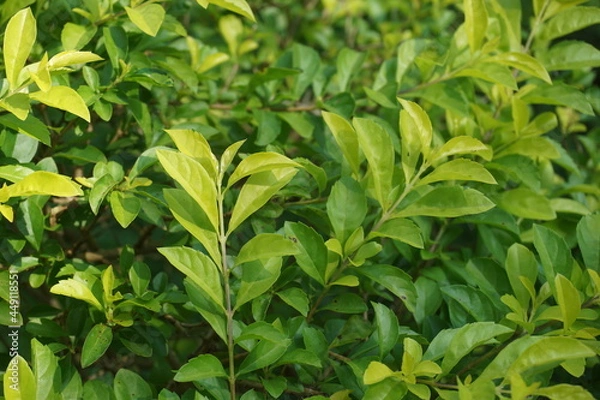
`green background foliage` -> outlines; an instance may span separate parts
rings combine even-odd
[[[2,41],[0,111],[0,323],[7,330],[0,340],[0,365],[4,368],[2,397],[6,399],[335,399],[590,399],[600,396],[597,377],[600,372],[600,218],[599,129],[600,93],[598,87],[600,2],[577,0],[292,1],[198,0],[16,0],[0,3]],[[18,355],[9,334],[18,327]],[[14,387],[13,370],[18,371],[19,388]]]

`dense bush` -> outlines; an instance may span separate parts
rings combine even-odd
[[[0,324],[7,328],[0,341],[0,364],[4,369],[4,399],[291,399],[510,398],[591,399],[599,395],[600,213],[599,125],[600,91],[597,86],[599,2],[575,0],[444,0],[426,1],[258,0],[249,5],[243,0],[10,0],[1,5],[3,79],[0,91]]]

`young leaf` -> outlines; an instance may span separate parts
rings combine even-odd
[[[102,311],[104,310],[103,307],[99,301],[94,295],[88,286],[78,280],[70,279],[63,280],[51,287],[50,292],[53,293],[82,300]]]
[[[248,4],[245,0],[197,0],[198,4],[205,8],[210,4],[214,4],[220,7],[227,9],[243,16],[251,20],[252,21],[256,21],[252,11]]]
[[[363,190],[359,183],[350,178],[345,177],[334,184],[327,202],[327,214],[336,236],[341,243],[345,243],[352,232],[361,225],[367,213],[367,200]]]
[[[449,161],[437,167],[430,173],[420,180],[417,185],[423,185],[441,181],[456,180],[475,181],[490,184],[498,184],[494,178],[484,166],[479,163],[462,158]]]
[[[53,56],[48,62],[48,70],[54,70],[66,67],[83,64],[91,62],[104,60],[100,56],[88,51],[79,51],[68,50],[59,53]]]
[[[467,37],[471,53],[474,53],[481,48],[482,44],[485,39],[486,32],[487,30],[488,16],[484,0],[464,0],[463,6],[465,17],[465,26],[467,34]]]
[[[542,64],[535,58],[524,53],[516,52],[503,52],[488,59],[488,61],[494,62],[512,67],[520,70],[530,75],[541,79],[550,84],[553,83],[548,73]]]
[[[297,172],[297,168],[276,168],[270,171],[264,171],[253,173],[243,186],[233,209],[231,218],[228,226],[227,235],[234,231],[238,226],[252,214],[266,204],[269,200],[274,195],[294,177]]]
[[[156,154],[159,161],[168,174],[180,184],[183,188],[200,206],[206,214],[216,232],[219,226],[217,204],[217,193],[214,179],[208,173],[201,163],[190,157],[178,152],[163,150],[157,150]]]
[[[214,356],[210,354],[203,354],[190,360],[180,368],[173,379],[177,382],[190,382],[198,380],[203,380],[208,378],[221,377],[226,377],[227,375],[220,361]]]
[[[217,173],[217,161],[211,150],[209,143],[201,133],[188,129],[172,129],[168,130],[165,130],[171,138],[179,151],[199,161],[208,173],[212,179],[216,179]]]
[[[234,309],[236,310],[247,302],[261,295],[271,288],[280,276],[282,263],[281,257],[275,257],[267,260],[257,260],[244,264],[242,268],[241,284],[238,291]]]
[[[394,168],[394,147],[391,139],[387,132],[378,124],[373,120],[362,118],[354,118],[353,123],[360,146],[367,159],[373,181],[375,196],[384,211],[389,207],[389,198],[392,187],[392,180]]]
[[[164,20],[166,14],[164,8],[160,5],[147,2],[133,8],[129,7],[124,7],[129,18],[140,30],[149,35],[154,37],[158,32]]]
[[[88,122],[90,122],[90,114],[85,102],[79,93],[67,86],[52,86],[48,91],[38,91],[29,94],[30,99],[38,101],[51,107],[57,108],[71,113],[78,116]]]
[[[181,246],[183,247],[164,247],[156,249],[171,262],[170,263],[178,269],[200,287],[209,298],[219,307],[224,308],[223,292],[220,275],[217,265],[206,255],[194,249]]]
[[[251,351],[242,362],[236,374],[238,376],[263,368],[275,363],[285,352],[291,343],[289,338],[278,343],[274,343],[267,341],[260,341]]]
[[[113,336],[112,328],[104,324],[96,324],[89,332],[84,342],[81,357],[81,367],[84,368],[88,367],[101,357],[106,351],[112,342]]]
[[[298,249],[292,241],[278,234],[263,233],[256,236],[244,244],[235,260],[235,264],[237,265],[261,259],[263,260],[275,257],[280,257],[292,255],[298,253]]]
[[[422,216],[449,217],[457,217],[461,216],[482,213],[496,206],[495,204],[480,192],[474,189],[464,188],[457,186],[443,186],[437,187],[395,214],[395,217]]]
[[[414,145],[415,147],[418,140],[419,148],[425,159],[428,159],[431,148],[433,133],[431,121],[425,112],[417,103],[398,98],[405,112],[401,112],[401,122],[400,120],[403,143],[404,146],[405,137],[406,135],[411,151]],[[413,154],[408,157],[415,156]]]
[[[51,172],[43,171],[35,171],[13,185],[0,189],[0,194],[3,190],[7,192],[8,198],[13,197],[20,197],[38,195],[48,195],[62,197],[81,196],[83,193],[79,186],[68,177]],[[1,193],[0,198],[2,198]]]
[[[357,134],[352,125],[342,117],[336,114],[327,112],[322,112],[323,119],[329,128],[349,165],[355,175],[358,176],[360,171],[361,158]]]
[[[35,42],[37,33],[36,26],[36,21],[29,7],[17,12],[9,21],[4,32],[3,52],[5,71],[11,90],[17,89],[19,75],[25,64]]]
[[[383,363],[375,361],[371,361],[369,364],[363,375],[363,381],[365,385],[372,385],[376,383],[380,382],[389,377],[394,376],[394,371],[393,371]]]
[[[230,145],[223,153],[220,160],[219,169],[220,173],[225,173],[229,167],[235,156],[240,148],[247,140],[240,140]]]
[[[17,355],[9,361],[3,380],[4,396],[6,400],[15,400],[36,399],[37,385],[33,374],[26,360],[21,355]]]

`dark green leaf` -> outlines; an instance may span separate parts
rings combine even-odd
[[[180,368],[173,379],[178,382],[188,382],[215,377],[226,377],[227,375],[220,361],[215,356],[208,354],[203,354],[190,360]]]
[[[287,339],[278,343],[274,343],[267,341],[262,341],[258,343],[244,359],[238,369],[236,376],[239,376],[255,370],[263,368],[273,364],[283,355],[291,343],[290,339]]]
[[[91,329],[86,338],[83,346],[81,358],[81,365],[83,369],[87,367],[96,361],[106,352],[112,341],[113,337],[112,328],[103,324],[97,324]]]
[[[116,400],[149,400],[153,398],[151,387],[144,379],[134,372],[126,369],[120,369],[115,375],[113,384]]]

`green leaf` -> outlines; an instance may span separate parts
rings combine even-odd
[[[34,200],[30,198],[19,204],[19,212],[17,216],[16,226],[23,235],[33,246],[37,250],[39,250],[42,242],[45,226],[45,221],[44,214],[40,206],[31,200]]]
[[[275,112],[258,109],[254,109],[252,112],[258,126],[257,136],[255,142],[256,146],[265,146],[275,141],[281,132],[281,120]]]
[[[497,158],[501,158],[513,154],[523,155],[535,159],[540,157],[550,159],[555,159],[560,158],[560,154],[551,140],[545,137],[537,137],[525,137],[520,139],[497,154]]]
[[[455,325],[459,322],[470,319],[478,322],[482,322],[495,320],[496,316],[496,311],[494,305],[488,297],[480,290],[464,285],[454,284],[441,287],[440,288],[450,307],[450,317],[453,321]]]
[[[109,197],[109,202],[113,214],[118,223],[124,228],[126,228],[134,221],[141,209],[141,201],[134,195],[128,192],[112,191]]]
[[[537,262],[533,253],[528,248],[518,243],[514,243],[508,250],[505,264],[505,268],[514,294],[523,309],[528,309],[530,300],[535,296],[535,293],[530,293],[528,289],[522,282],[522,278],[526,278],[532,285],[536,282],[538,273],[537,266]]]
[[[228,225],[227,236],[233,231],[252,214],[266,204],[269,200],[274,195],[294,177],[297,172],[297,168],[276,168],[270,171],[264,171],[253,173],[243,186],[233,209],[231,218]]]
[[[36,399],[37,385],[33,374],[25,359],[21,355],[17,355],[11,359],[5,369],[3,382],[4,392],[4,398],[7,400],[25,400]]]
[[[556,296],[556,300],[561,311],[563,326],[565,331],[569,330],[579,315],[581,310],[581,301],[579,293],[576,287],[564,276],[558,273],[555,278]]]
[[[270,289],[277,280],[281,272],[282,259],[278,257],[274,257],[267,260],[257,260],[244,264],[242,268],[241,284],[238,291],[234,309],[236,310],[247,302],[261,295]]]
[[[236,376],[240,376],[247,373],[266,367],[275,363],[285,352],[291,343],[289,338],[278,343],[274,343],[267,341],[262,341],[257,344],[244,359],[238,369]]]
[[[443,186],[435,188],[417,200],[395,214],[395,217],[422,216],[449,217],[457,217],[461,216],[482,213],[496,206],[478,190],[456,186]]]
[[[48,128],[40,120],[29,114],[23,122],[13,114],[6,114],[4,115],[0,115],[0,125],[3,125],[17,132],[24,134],[41,142],[49,146],[50,144],[50,134]]]
[[[99,359],[106,351],[112,342],[113,336],[112,328],[104,324],[96,324],[87,335],[83,345],[81,357],[81,367],[85,368],[89,366]]]
[[[551,400],[573,399],[582,400],[594,400],[595,397],[583,387],[577,385],[565,384],[560,384],[551,386],[537,389],[534,394],[546,397]]]
[[[366,312],[368,310],[367,306],[364,301],[361,297],[353,293],[343,293],[336,296],[327,304],[321,307],[320,310],[328,310],[333,311],[338,313],[351,314],[358,314]]]
[[[167,258],[169,262],[200,287],[203,291],[215,304],[224,309],[224,300],[220,274],[217,265],[206,255],[194,249],[182,246],[180,247],[162,247],[157,249],[161,254]]]
[[[217,305],[205,294],[204,290],[187,277],[184,281],[184,285],[189,298],[195,308],[210,325],[214,331],[222,340],[225,345],[228,341],[227,337],[227,325],[225,311],[223,308]]]
[[[339,92],[346,92],[351,78],[358,71],[359,71],[366,58],[367,54],[355,51],[344,46],[338,54],[336,62]]]
[[[560,105],[572,108],[584,114],[590,115],[594,115],[594,112],[588,98],[578,88],[567,85],[561,82],[556,82],[552,85],[546,84],[540,84],[521,98],[528,103],[538,104]]]
[[[506,191],[501,194],[499,201],[499,206],[506,211],[518,217],[537,220],[551,220],[556,219],[556,214],[552,208],[549,200],[545,197],[527,188],[518,188],[512,190]]]
[[[287,340],[287,335],[281,332],[280,328],[275,327],[274,325],[263,321],[259,321],[249,325],[244,328],[240,334],[234,339],[238,343],[249,340],[264,340],[276,343]]]
[[[241,15],[253,21],[256,21],[254,16],[250,7],[245,0],[197,0],[198,4],[205,8],[210,4],[208,3],[213,4],[231,11]]]
[[[392,188],[392,180],[394,168],[394,147],[391,138],[384,128],[373,120],[362,118],[354,118],[353,123],[360,146],[367,159],[374,187],[375,196],[384,211],[388,209],[389,205],[389,199]]]
[[[595,356],[595,352],[579,341],[573,338],[565,337],[545,337],[523,351],[522,351],[505,372],[505,376],[509,377],[513,374],[519,374],[523,375],[530,371],[530,373],[536,373],[553,368],[559,362],[584,358]]]
[[[173,379],[177,382],[189,382],[211,378],[227,377],[227,375],[220,361],[214,356],[210,354],[204,354],[191,359],[179,369]]]
[[[215,232],[219,228],[217,204],[217,193],[215,181],[209,174],[200,162],[184,154],[178,152],[163,150],[156,150],[157,158],[163,167],[170,176],[181,185],[186,192],[196,201],[206,214]]]
[[[470,154],[479,156],[488,161],[492,160],[493,150],[477,139],[467,136],[459,136],[451,138],[451,139],[439,148],[435,150],[431,157],[431,162],[435,163],[449,156],[458,155]]]
[[[230,176],[228,181],[227,188],[231,187],[234,184],[241,179],[253,174],[256,174],[260,172],[272,171],[280,169],[299,168],[299,164],[280,154],[272,152],[258,152],[250,155],[242,160]]]
[[[314,125],[307,117],[307,115],[303,113],[293,112],[277,112],[278,117],[285,121],[288,125],[302,137],[306,139],[311,139],[313,135]]]
[[[595,47],[585,42],[579,41],[562,41],[552,47],[546,52],[541,54],[540,58],[548,71],[563,70],[572,70],[577,69],[592,68],[600,66],[600,51]]]
[[[47,91],[39,91],[30,93],[29,97],[33,100],[38,101],[51,107],[57,108],[71,113],[78,116],[88,122],[90,122],[90,114],[85,102],[79,93],[67,86],[53,86]]]
[[[516,91],[518,88],[515,78],[507,66],[489,62],[482,61],[482,62],[477,63],[471,68],[460,69],[454,76],[459,77],[463,77],[463,76],[476,78],[493,83],[499,84]]]
[[[557,14],[543,25],[539,35],[542,40],[549,41],[564,36],[592,25],[600,23],[600,10],[596,7],[590,7],[581,6],[568,8]]]
[[[394,379],[387,379],[369,386],[365,392],[364,396],[361,400],[395,400],[404,398],[408,391],[407,384]]]
[[[298,250],[294,243],[290,240],[278,234],[263,233],[256,236],[251,239],[242,246],[235,261],[235,265],[237,265],[261,259],[264,260],[275,257],[282,257],[296,254]]]
[[[423,249],[424,245],[421,230],[415,223],[408,219],[400,218],[395,218],[386,221],[378,228],[370,232],[366,239],[369,240],[375,237],[385,237],[405,243],[417,248]]]
[[[447,351],[442,362],[442,370],[447,375],[458,363],[461,359],[472,352],[476,348],[482,345],[498,343],[494,338],[500,335],[512,333],[514,329],[492,322],[477,322],[466,325],[459,329],[452,338],[448,345]]]
[[[298,266],[309,276],[318,282],[323,286],[325,283],[325,277],[328,259],[327,247],[326,247],[322,237],[312,228],[300,222],[292,222],[286,221],[284,227],[286,235],[292,239],[296,244],[298,252],[295,256]]]
[[[480,50],[483,42],[484,42],[486,34],[488,21],[488,16],[484,0],[463,0],[463,9],[465,16],[465,27],[467,34],[467,38],[471,52],[474,53],[478,50]]]
[[[572,272],[573,260],[571,253],[564,239],[551,229],[538,225],[534,225],[533,230],[534,235],[533,240],[534,245],[539,255],[544,271],[546,279],[556,295],[555,279],[557,273],[567,277],[571,277]]]
[[[63,280],[51,287],[50,292],[56,294],[74,298],[77,299],[82,300],[102,311],[105,310],[97,298],[96,298],[88,286],[78,280],[70,279]]]
[[[399,268],[394,266],[382,264],[378,264],[376,265],[371,265],[355,269],[354,271],[358,274],[366,277],[379,284],[391,292],[403,301],[409,311],[414,312],[416,301],[416,290],[410,276]]]
[[[306,292],[299,288],[292,287],[292,288],[285,289],[277,292],[276,295],[287,304],[299,312],[305,317],[308,315],[309,307],[309,300]]]
[[[383,304],[371,302],[372,305],[375,312],[375,322],[377,329],[377,334],[378,338],[377,342],[379,350],[379,357],[382,361],[386,355],[396,346],[399,336],[399,326],[398,319],[394,312]]]
[[[140,30],[149,35],[154,37],[158,32],[165,18],[165,11],[163,7],[157,4],[147,2],[133,8],[129,7],[124,7],[129,18]]]
[[[321,66],[321,62],[318,52],[312,48],[295,42],[292,46],[292,52],[293,66],[303,71],[294,78],[293,92],[294,96],[297,100],[303,95],[307,88],[311,85]]]
[[[577,239],[582,256],[586,267],[600,273],[600,214],[583,216],[577,225]]]
[[[32,366],[35,373],[36,385],[36,400],[54,400],[58,393],[59,388],[56,386],[58,376],[57,369],[59,372],[58,359],[49,347],[42,344],[35,338],[31,340],[32,352]]]
[[[98,380],[90,380],[85,383],[83,387],[83,398],[91,400],[99,400],[114,399],[114,393],[112,387],[108,386],[108,384],[102,381]]]
[[[336,114],[323,111],[322,114],[323,118],[333,135],[345,158],[352,170],[354,174],[359,175],[361,161],[361,157],[359,147],[358,137],[352,125],[342,117]]]
[[[327,202],[327,214],[336,236],[336,237],[342,244],[346,242],[351,233],[355,231],[362,223],[367,213],[367,200],[363,190],[359,183],[349,177],[344,177],[334,184]]]
[[[550,84],[553,83],[548,73],[542,64],[538,60],[527,54],[518,52],[504,52],[490,58],[486,61],[493,62],[515,68],[535,77],[539,78]]]
[[[36,39],[37,30],[36,29],[36,21],[29,7],[18,12],[9,20],[4,33],[3,50],[4,64],[6,76],[11,90],[18,89],[19,80],[19,75],[24,67],[29,56]]]
[[[414,60],[426,49],[430,42],[428,40],[420,38],[411,38],[402,41],[398,48],[396,60],[396,70],[395,79],[399,86],[400,85],[407,70],[414,64]]]
[[[147,289],[151,279],[151,272],[148,266],[144,262],[134,261],[128,273],[129,280],[133,289],[135,294],[140,297],[145,293]]]
[[[153,398],[152,390],[149,384],[140,376],[134,372],[126,369],[121,369],[115,374],[113,385],[116,400],[148,400]]]
[[[184,190],[178,189],[164,189],[163,193],[168,206],[171,212],[178,222],[203,245],[215,263],[221,263],[221,258],[217,235],[209,219],[198,203],[193,200]]]
[[[497,184],[497,182],[484,166],[479,163],[462,158],[449,161],[437,167],[430,173],[418,182],[418,185],[424,185],[441,181],[456,180],[460,180],[481,182],[489,184]]]

